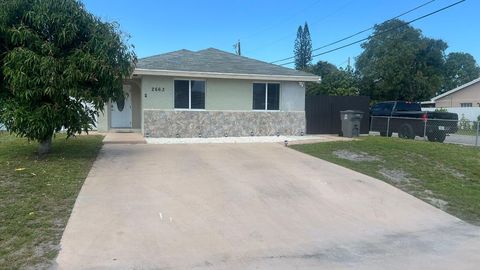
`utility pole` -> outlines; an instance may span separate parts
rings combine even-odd
[[[237,43],[236,42],[233,46],[235,50],[235,52],[237,55],[241,55],[241,49],[240,40],[238,40]]]
[[[350,57],[348,57],[348,63],[347,67],[349,70],[350,66]]]

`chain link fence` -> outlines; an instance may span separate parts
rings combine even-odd
[[[458,120],[414,118],[402,117],[372,116],[370,120],[370,135],[390,136],[397,136],[401,138],[410,139],[425,140],[433,142],[438,142],[453,143],[467,145],[480,146],[480,122],[476,121],[470,121],[464,118]]]

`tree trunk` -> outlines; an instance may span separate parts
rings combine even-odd
[[[38,149],[38,153],[40,156],[48,154],[51,151],[52,137],[50,137],[41,141],[40,142]]]

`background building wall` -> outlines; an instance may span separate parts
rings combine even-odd
[[[480,107],[480,82],[478,82],[458,91],[439,99],[435,100],[435,107],[440,108],[461,107],[461,103],[472,103],[472,107]]]

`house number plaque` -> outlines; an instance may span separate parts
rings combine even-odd
[[[152,87],[152,92],[165,92],[165,88],[161,87]]]

